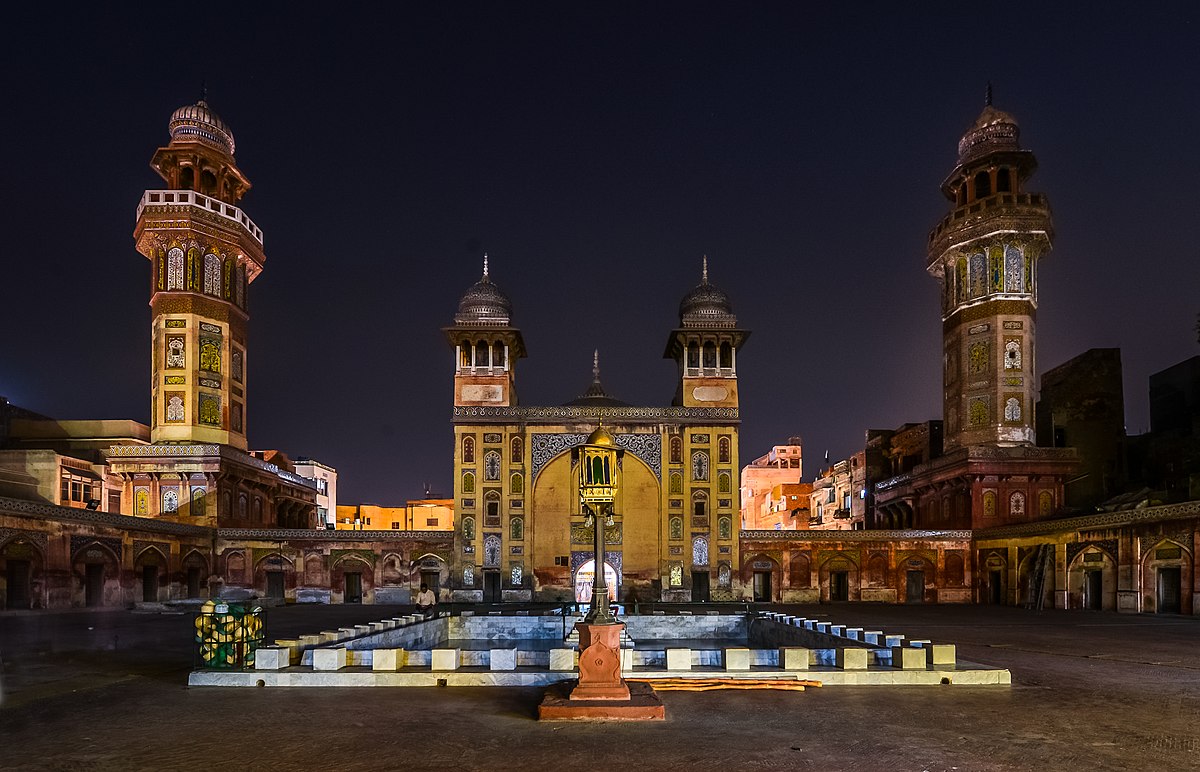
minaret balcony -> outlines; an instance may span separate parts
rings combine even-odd
[[[726,378],[732,378],[736,377],[736,372],[734,368],[728,367],[705,367],[701,368],[693,367],[686,367],[684,370],[684,377],[695,378],[707,377]]]
[[[137,209],[137,219],[140,221],[146,209],[172,211],[184,206],[194,207],[242,227],[255,241],[261,247],[263,243],[263,234],[260,228],[239,208],[198,192],[190,190],[146,190]]]
[[[956,244],[960,244],[998,231],[1043,232],[1049,240],[1053,238],[1050,206],[1046,197],[1038,193],[999,193],[956,208],[931,230],[928,239],[928,252],[931,265],[937,262],[947,249]]]
[[[489,366],[484,365],[476,367],[468,366],[461,366],[457,368],[456,375],[463,376],[503,376],[509,373],[508,367],[499,365]]]

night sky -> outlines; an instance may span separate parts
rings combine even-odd
[[[167,138],[168,116],[208,87],[208,102],[236,134],[238,164],[255,186],[241,205],[265,232],[266,272],[251,286],[247,424],[251,445],[319,459],[339,468],[339,503],[397,504],[421,495],[425,483],[447,496],[452,470],[452,355],[441,333],[489,252],[493,279],[510,297],[531,356],[518,365],[517,387],[522,405],[562,404],[587,389],[595,347],[608,393],[636,405],[668,405],[675,390],[675,364],[660,357],[683,295],[699,282],[702,254],[751,337],[739,356],[743,463],[794,434],[804,437],[806,476],[861,447],[865,430],[940,417],[940,312],[936,282],[924,273],[926,233],[950,208],[938,187],[955,162],[957,140],[983,108],[985,83],[993,81],[996,106],[1015,115],[1041,166],[1028,188],[1050,196],[1057,233],[1055,249],[1040,267],[1037,365],[1040,373],[1093,346],[1122,348],[1129,433],[1148,429],[1147,376],[1195,354],[1200,275],[1195,228],[1200,210],[1200,12],[1195,4],[901,3],[887,11],[842,9],[839,4],[524,4],[402,3],[361,13],[334,3],[306,13],[300,3],[86,5],[68,14],[64,6],[31,2],[10,8],[4,50],[4,252],[0,392],[15,403],[59,418],[149,418],[149,262],[135,251],[131,234],[140,193],[161,184],[147,162]]]

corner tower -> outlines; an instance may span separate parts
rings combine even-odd
[[[1025,191],[1025,185],[1036,169],[1035,155],[1019,146],[1019,127],[1012,116],[993,107],[989,85],[987,104],[979,117],[958,143],[958,163],[941,186],[953,209],[929,234],[927,271],[939,281],[942,292],[945,449],[975,445],[1030,445],[1034,444],[1036,280],[1038,259],[1049,253],[1053,239],[1051,212],[1045,195]]]
[[[709,283],[706,256],[703,262],[702,281],[683,298],[679,306],[680,326],[671,332],[663,357],[674,359],[679,366],[680,380],[673,404],[685,407],[739,407],[736,368],[736,353],[750,333],[739,328],[727,294]]]
[[[262,230],[236,205],[251,186],[234,161],[235,142],[231,129],[202,101],[176,109],[169,122],[169,143],[155,152],[150,165],[165,181],[165,188],[145,191],[139,204],[134,235],[138,251],[151,261],[152,359],[151,441],[156,444],[217,443],[246,450],[247,287],[260,273],[265,262]]]
[[[448,341],[455,349],[454,406],[515,406],[517,402],[515,391],[515,360],[526,356],[521,330],[511,325],[511,302],[490,279],[487,254],[484,254],[482,278],[469,288],[461,299],[452,326],[443,329]]]

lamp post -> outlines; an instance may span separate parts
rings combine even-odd
[[[592,601],[589,611],[584,620],[585,624],[608,625],[619,624],[610,609],[605,568],[606,564],[605,527],[614,524],[612,515],[619,483],[619,459],[623,452],[609,433],[601,426],[589,436],[579,451],[579,486],[581,507],[586,516],[585,522],[594,529],[594,569]]]

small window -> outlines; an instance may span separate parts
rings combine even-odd
[[[989,172],[985,170],[976,174],[975,179],[975,196],[977,200],[991,195],[991,188]]]

